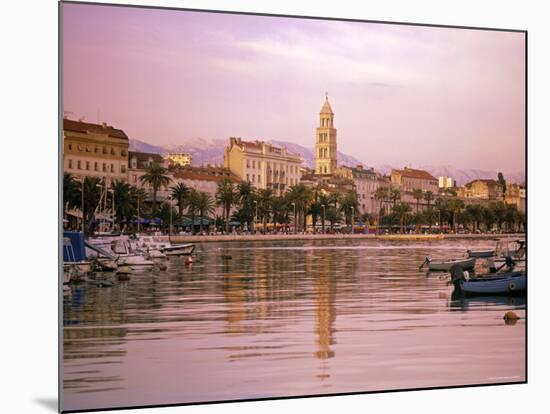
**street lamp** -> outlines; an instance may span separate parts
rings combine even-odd
[[[351,234],[355,233],[354,232],[354,206],[351,206],[351,213],[352,211],[351,218]]]
[[[325,206],[326,208],[325,204],[320,205],[322,206],[323,215],[322,218],[322,233],[325,234]]]
[[[258,204],[257,200],[254,200],[255,208],[254,226],[254,234],[258,233],[257,232],[257,228],[258,212]]]
[[[137,227],[137,231],[139,234],[140,230],[140,210],[139,195],[137,198],[137,222],[138,220]]]
[[[294,233],[295,235],[297,231],[297,227],[296,210],[296,206],[295,202],[292,202],[293,207],[294,227]]]
[[[172,197],[170,197],[168,198],[169,202],[170,211],[169,218],[170,216],[169,229],[169,242],[170,240],[170,239],[172,231]],[[202,221],[202,218],[201,219]],[[202,227],[202,224],[201,225]]]

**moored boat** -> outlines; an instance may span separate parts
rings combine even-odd
[[[460,265],[454,265],[451,270],[451,280],[456,290],[466,295],[517,295],[525,294],[527,282],[525,271],[509,271],[480,275],[474,278],[469,276]]]
[[[461,266],[461,268],[467,270],[471,270],[475,268],[476,258],[470,258],[454,260],[438,261],[433,261],[430,256],[427,256],[425,260],[420,267],[420,271],[427,263],[429,271],[436,272],[449,272],[452,266],[457,265]]]
[[[189,243],[183,244],[172,244],[170,241],[168,236],[160,236],[138,235],[134,243],[134,246],[139,249],[144,249],[154,258],[164,257],[162,255],[170,256],[191,255],[195,248],[194,244]]]
[[[467,250],[468,256],[468,257],[473,258],[489,258],[495,256],[495,249],[492,249],[488,250]]]

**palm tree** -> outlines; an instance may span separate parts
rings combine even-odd
[[[236,203],[238,199],[238,195],[235,191],[233,184],[230,179],[226,178],[218,183],[216,194],[216,201],[217,205],[223,207],[225,221],[226,233],[229,233],[229,216],[231,208]]]
[[[273,192],[271,188],[261,189],[257,192],[258,211],[262,221],[264,234],[266,232],[267,226],[267,222],[269,218],[271,213],[271,209],[273,198]]]
[[[153,199],[152,208],[154,212],[155,210],[158,190],[162,187],[166,187],[170,183],[171,179],[167,174],[168,170],[157,163],[153,163],[146,168],[145,174],[140,177],[140,182],[149,184],[152,188],[153,192]]]
[[[239,207],[238,211],[235,214],[235,218],[242,223],[240,224],[246,223],[249,229],[251,228],[251,224],[253,220],[255,211],[254,210],[254,201],[256,196],[254,187],[252,185],[249,181],[243,181],[238,184],[236,190],[236,203]]]
[[[416,212],[418,215],[419,211],[419,207],[420,199],[421,201],[424,197],[423,191],[420,189],[413,189],[412,193],[412,197],[416,200]]]
[[[388,196],[392,203],[392,211],[395,206],[397,202],[397,201],[401,199],[401,191],[397,188],[393,188],[393,187],[389,189],[389,193]]]
[[[316,233],[316,226],[317,220],[319,216],[322,212],[322,204],[319,200],[319,196],[318,191],[316,188],[313,192],[313,200],[309,207],[308,214],[312,215],[312,220],[313,232]]]
[[[303,184],[299,183],[290,187],[287,195],[289,201],[295,203],[297,213],[299,213],[303,220],[303,230],[306,231],[307,229],[306,217],[307,213],[307,209],[312,199],[312,193],[310,189]],[[295,217],[295,227],[297,225]]]
[[[182,217],[186,199],[189,193],[189,187],[182,182],[179,183],[172,187],[171,188],[171,195],[174,200],[176,200],[176,204],[178,207],[178,213],[180,217]]]
[[[200,216],[200,232],[202,235],[203,229],[203,219],[205,215],[209,215],[214,213],[215,209],[214,202],[209,194],[205,192],[198,192],[196,206]]]
[[[411,210],[411,208],[409,204],[405,203],[400,203],[393,208],[393,212],[399,216],[400,220],[400,233],[403,233],[405,216],[407,216]]]
[[[435,207],[438,211],[439,215],[438,224],[439,222],[439,229],[441,233],[442,227],[442,223],[444,219],[447,212],[447,200],[441,197],[438,197],[435,202]]]
[[[467,212],[469,215],[473,224],[473,230],[476,231],[479,227],[479,223],[481,222],[483,215],[482,206],[477,204],[473,204],[475,205],[470,205],[466,207],[465,212]]]
[[[464,203],[463,201],[459,199],[453,198],[448,201],[448,208],[449,210],[452,214],[452,227],[455,232],[457,231],[458,219],[458,215],[460,212],[464,207]]]
[[[322,224],[322,232],[324,235],[325,231],[326,210],[326,208],[329,207],[329,198],[325,194],[321,194],[319,197],[318,202],[319,205],[322,210],[322,214],[321,218]]]
[[[380,205],[378,213],[378,233],[379,233],[381,221],[382,209],[383,202],[388,198],[389,194],[388,188],[386,187],[378,187],[375,192],[375,199],[376,199],[380,201]]]
[[[133,211],[133,201],[131,197],[130,186],[129,184],[120,180],[116,180],[111,183],[111,188],[113,192],[113,196],[115,201],[115,214],[116,220],[120,223],[122,222],[123,218],[127,218],[131,216]]]
[[[196,214],[199,210],[199,194],[197,190],[191,189],[188,194],[185,205],[188,213],[191,217],[191,229],[193,236],[195,233],[195,218]]]
[[[495,217],[493,210],[489,207],[482,207],[482,220],[485,226],[485,231],[490,231],[492,227],[496,220]]]
[[[336,209],[337,209],[341,199],[341,194],[338,192],[332,192],[334,193],[330,193],[327,198],[327,205],[331,205]]]
[[[80,200],[82,196],[82,188],[84,191],[84,205],[83,218],[85,225],[85,229],[84,230],[86,234],[90,233],[93,227],[94,216],[101,198],[101,192],[100,188],[101,179],[97,177],[85,177],[83,183],[79,187],[78,196]]]
[[[344,214],[346,220],[346,224],[353,225],[352,220],[352,212],[358,213],[358,207],[359,205],[357,192],[355,190],[351,190],[346,193],[341,202],[340,209]],[[353,228],[352,231],[353,233]]]
[[[432,191],[426,191],[424,194],[424,200],[425,200],[427,204],[427,208],[428,212],[427,216],[430,230],[431,230],[433,213],[431,210],[431,203],[434,199],[434,195]]]
[[[65,172],[63,176],[63,208],[71,208],[79,207],[81,201],[79,198],[79,183],[75,181],[74,176],[70,173]]]
[[[281,196],[277,197],[273,197],[271,205],[271,209],[273,216],[273,222],[274,228],[278,223],[283,224],[287,224],[289,221],[289,205],[287,201],[284,197]]]
[[[325,213],[325,217],[330,223],[330,228],[331,232],[333,231],[333,227],[335,223],[336,224],[340,222],[341,216],[338,210],[335,208],[331,206],[331,207],[327,208]]]

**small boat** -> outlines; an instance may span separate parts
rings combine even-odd
[[[454,265],[451,270],[451,280],[456,290],[465,295],[517,295],[525,294],[527,281],[526,280],[526,271],[508,271],[495,273],[491,273],[472,278],[463,269],[460,265]]]
[[[153,268],[155,263],[151,260],[147,259],[147,258],[140,254],[134,253],[128,253],[119,255],[117,262],[118,266],[128,266],[131,270],[144,269],[148,269]]]
[[[139,235],[134,243],[135,248],[144,249],[150,254],[152,258],[160,258],[165,256],[172,256],[191,255],[195,248],[194,244],[189,243],[183,244],[172,244],[167,236],[163,236],[155,235],[156,236]]]
[[[130,270],[145,269],[149,269],[153,268],[154,264],[147,253],[136,250],[127,236],[118,236],[120,237],[100,238],[92,239],[88,240],[87,247],[111,259],[116,258],[116,266],[127,266]]]
[[[438,262],[432,261],[431,257],[427,256],[425,260],[419,268],[421,271],[425,264],[428,264],[429,271],[435,272],[440,271],[445,272],[449,272],[452,266],[457,265],[461,266],[461,268],[467,270],[471,270],[475,268],[476,258],[469,258],[463,259],[442,261]]]
[[[468,256],[468,257],[473,258],[487,258],[494,257],[495,255],[495,249],[490,249],[492,250],[474,250],[476,251],[471,250],[467,250]]]
[[[90,273],[92,270],[91,262],[86,257],[84,246],[84,238],[80,232],[71,232],[65,231],[63,234],[63,258],[64,266],[76,266],[79,272],[83,274]]]

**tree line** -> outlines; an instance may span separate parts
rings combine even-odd
[[[207,218],[214,214],[216,206],[222,208],[223,216],[215,218],[215,228],[230,232],[231,223],[251,230],[256,229],[266,232],[269,223],[275,227],[280,225],[294,232],[307,230],[307,217],[311,216],[314,233],[320,223],[322,232],[334,231],[335,225],[343,223],[347,226],[360,220],[372,226],[378,225],[393,227],[398,226],[401,233],[405,231],[406,226],[413,224],[418,229],[425,224],[431,229],[436,222],[455,231],[462,225],[474,231],[490,230],[494,227],[518,230],[525,226],[525,214],[519,211],[515,205],[509,205],[502,202],[492,202],[487,205],[465,205],[463,201],[455,197],[436,197],[431,191],[413,190],[412,195],[415,201],[414,206],[402,201],[402,193],[397,187],[380,187],[375,191],[378,213],[374,214],[359,213],[359,197],[355,190],[325,193],[316,188],[310,188],[301,183],[289,187],[283,195],[276,195],[272,189],[255,189],[250,182],[244,181],[236,184],[227,178],[220,180],[214,196],[189,187],[182,182],[173,183],[167,169],[158,164],[151,164],[140,178],[141,183],[149,185],[151,192],[151,203],[147,203],[150,195],[144,189],[119,180],[113,181],[107,189],[103,180],[97,177],[86,177],[79,181],[69,173],[65,173],[63,178],[63,209],[83,209],[86,233],[90,234],[96,227],[95,215],[103,206],[114,211],[115,223],[130,225],[136,217],[162,220],[163,228],[167,226],[171,218],[176,226],[191,221],[191,232],[196,232],[196,219],[199,218],[198,231],[202,233]],[[158,190],[168,188],[172,202],[157,202]]]

